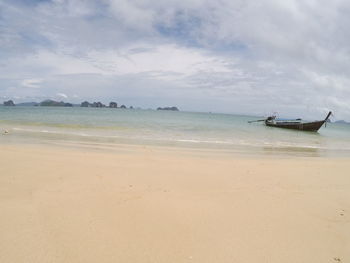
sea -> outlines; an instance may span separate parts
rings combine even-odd
[[[229,114],[147,110],[134,109],[94,108],[72,107],[28,107],[20,106],[10,107],[0,106],[0,145],[7,144],[46,144],[82,146],[87,147],[117,149],[121,145],[134,145],[168,147],[175,147],[234,153],[246,155],[270,155],[275,156],[346,157],[350,156],[350,124],[328,123],[326,127],[322,127],[317,133],[266,127],[263,122],[248,123],[248,121],[261,118],[261,116],[248,116]]]

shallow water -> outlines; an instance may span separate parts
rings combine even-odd
[[[249,124],[247,120],[253,120],[260,117],[225,114],[161,111],[100,108],[85,108],[75,107],[71,108],[51,107],[0,107],[0,129],[10,131],[6,136],[0,136],[0,143],[56,143],[74,142],[84,144],[102,145],[133,144],[215,149],[221,149],[241,153],[303,155],[312,156],[350,156],[350,125],[330,123],[320,129],[318,133],[289,130],[267,127],[262,123],[255,123]]]

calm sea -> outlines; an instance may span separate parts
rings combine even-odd
[[[51,107],[0,107],[0,144],[11,143],[34,143],[77,144],[95,146],[104,145],[113,148],[120,144],[151,145],[211,149],[216,150],[220,149],[232,152],[252,154],[275,154],[300,156],[350,156],[350,125],[330,123],[320,129],[318,133],[304,132],[267,127],[262,123],[254,123],[250,124],[246,121],[255,119],[258,117],[226,114],[202,113],[144,110],[115,109],[105,108],[85,108],[75,107],[71,108]],[[8,134],[3,134],[3,130],[9,130]]]

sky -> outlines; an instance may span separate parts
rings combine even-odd
[[[346,0],[282,0],[211,0],[56,0],[0,0],[0,102],[9,99],[19,102],[52,99],[76,103],[86,100],[108,102],[113,101],[135,107],[149,108],[176,106],[182,110],[260,115],[267,115],[274,112],[287,117],[323,118],[329,110],[333,111],[336,119],[350,120],[350,1]]]

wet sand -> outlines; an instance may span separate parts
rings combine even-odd
[[[350,160],[345,158],[284,158],[246,157],[224,154],[176,149],[171,150],[152,147],[122,147],[113,151],[106,151],[45,146],[1,145],[0,153],[0,262],[177,262],[267,262],[271,263],[290,262],[350,262]]]

